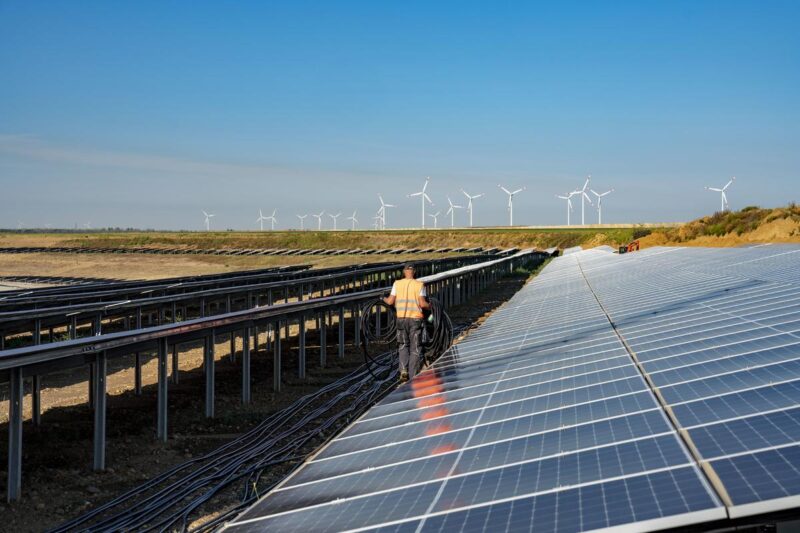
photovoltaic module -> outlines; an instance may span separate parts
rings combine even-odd
[[[754,515],[800,506],[800,246],[767,245],[733,249],[653,248],[621,256],[602,250],[577,251],[556,259],[472,333],[411,382],[401,386],[344,431],[290,477],[226,527],[228,532],[281,531],[582,531],[612,528],[622,531],[663,529]]]

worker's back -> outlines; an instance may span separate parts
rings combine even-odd
[[[395,306],[398,318],[403,319],[403,318],[422,319],[423,315],[422,310],[419,305],[418,299],[422,293],[423,287],[423,283],[413,278],[404,278],[394,282],[393,292],[396,298],[395,302]]]

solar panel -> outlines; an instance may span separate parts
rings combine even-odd
[[[539,275],[467,337],[411,382],[399,387],[338,436],[282,484],[227,526],[227,531],[481,531],[489,528],[501,531],[585,531],[629,524],[641,530],[677,527],[797,506],[800,487],[800,294],[799,246],[775,246],[734,249],[653,248],[621,256],[602,250],[575,251],[551,262]]]

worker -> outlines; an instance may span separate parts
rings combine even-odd
[[[397,335],[399,358],[400,379],[401,383],[413,378],[417,371],[420,361],[421,341],[423,326],[423,310],[430,309],[424,284],[415,279],[415,268],[413,264],[409,263],[403,266],[403,278],[394,282],[390,295],[384,301],[391,306],[395,306],[397,317]]]

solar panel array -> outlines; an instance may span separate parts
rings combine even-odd
[[[684,526],[799,506],[800,498],[800,246],[767,246],[736,249],[656,248],[622,256],[599,250],[579,251],[557,259],[474,332],[414,380],[398,388],[345,431],[281,485],[228,526],[227,532],[276,531],[582,531],[606,528],[645,530]]]

